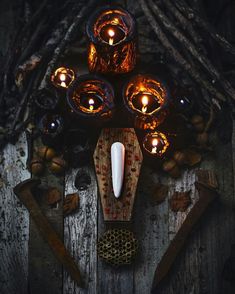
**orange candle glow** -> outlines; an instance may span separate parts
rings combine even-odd
[[[75,78],[75,75],[72,69],[61,67],[57,69],[56,69],[51,78],[52,83],[57,87],[68,88],[71,83],[72,83]]]
[[[169,142],[165,134],[164,134],[160,132],[155,132],[151,133],[148,133],[145,137],[143,141],[143,146],[146,151],[152,155],[160,157],[165,153],[169,146]]]
[[[93,98],[90,98],[88,102],[89,104],[89,110],[92,111],[94,110],[94,106],[95,102]]]
[[[108,31],[109,39],[109,45],[113,45],[114,41],[114,39],[115,33],[113,29],[109,29]]]
[[[143,107],[142,108],[142,112],[145,113],[146,113],[147,109],[147,106],[149,102],[148,96],[147,95],[143,95],[141,100]]]
[[[156,138],[155,137],[152,141],[152,151],[150,152],[154,153],[157,153],[157,151],[158,139]]]

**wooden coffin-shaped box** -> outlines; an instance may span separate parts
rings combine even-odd
[[[131,219],[133,207],[139,175],[143,158],[137,137],[133,128],[104,128],[101,133],[94,153],[94,160],[100,194],[104,218],[105,221],[130,221]],[[111,147],[114,142],[121,142],[125,147],[125,167],[124,178],[121,196],[119,198],[115,198],[112,185],[111,164]]]

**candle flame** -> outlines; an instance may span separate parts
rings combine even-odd
[[[151,152],[153,153],[157,153],[157,151],[158,139],[156,138],[155,137],[152,141],[152,145],[153,147]]]
[[[141,101],[143,105],[142,110],[143,113],[146,113],[147,109],[147,107],[149,100],[147,95],[143,95]]]
[[[113,29],[109,29],[108,32],[108,33],[110,37],[114,37],[115,33]]]
[[[109,29],[108,32],[109,38],[110,36],[109,41],[109,45],[113,45],[114,39],[113,38],[115,35],[115,33],[113,29]]]
[[[66,80],[66,76],[63,72],[61,75],[60,73],[60,78],[61,82],[64,82]]]
[[[156,138],[155,137],[152,141],[152,146],[156,147],[158,144],[158,139]]]
[[[89,104],[89,110],[92,111],[93,111],[94,107],[94,104],[95,102],[93,98],[90,98],[88,102]]]

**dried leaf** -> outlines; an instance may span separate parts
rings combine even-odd
[[[158,183],[155,187],[154,186],[153,193],[151,195],[151,196],[150,200],[153,205],[158,205],[163,202],[166,198],[168,193],[168,186]]]
[[[46,191],[46,195],[47,203],[50,205],[54,205],[60,201],[61,201],[61,193],[58,189],[53,187],[54,188],[50,188]]]
[[[79,203],[80,199],[78,194],[76,193],[72,193],[74,194],[70,194],[66,195],[64,202],[63,209],[64,215],[66,216],[75,212],[79,207]]]
[[[186,210],[191,203],[191,199],[190,195],[191,191],[188,191],[184,192],[175,192],[169,201],[170,206],[172,211],[176,212],[179,211],[183,212],[186,211]]]

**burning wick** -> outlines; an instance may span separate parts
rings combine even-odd
[[[113,37],[115,36],[115,33],[113,29],[109,29],[108,32],[109,38],[110,36],[109,41],[109,45],[113,45],[114,41]]]
[[[156,138],[152,140],[152,145],[153,147],[151,152],[153,153],[157,153],[157,152],[158,138],[157,140]]]
[[[89,104],[89,110],[92,111],[94,110],[94,103],[95,103],[94,99],[90,98],[88,102]]]
[[[54,73],[52,74],[51,78],[51,82],[57,87],[68,88],[68,86],[72,83],[75,78],[75,75],[73,70],[69,68],[61,67],[57,69],[56,69]]]
[[[146,113],[147,109],[147,107],[149,100],[148,102],[148,98],[145,94],[144,96],[143,94],[142,99],[141,101],[143,105],[142,110],[143,113]]]
[[[66,75],[62,73],[61,75],[60,73],[60,78],[62,88],[63,87],[67,87],[65,82],[66,80]]]

